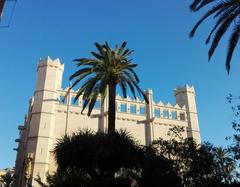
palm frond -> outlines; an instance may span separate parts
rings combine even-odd
[[[89,100],[90,102],[89,103],[88,114],[86,115],[90,116],[93,109],[97,100],[99,94],[98,90],[94,90],[96,91],[93,91]]]
[[[136,88],[139,93],[140,96],[143,96],[144,99],[147,104],[149,103],[149,101],[147,97],[143,91],[141,89],[136,82],[132,82],[132,83]]]
[[[219,12],[221,13],[216,15],[213,17],[218,16],[219,16],[218,20],[217,20],[215,25],[211,31],[208,37],[205,42],[207,44],[208,44],[210,40],[212,35],[220,25],[226,18],[227,17],[237,8],[237,6],[233,6],[235,7],[232,7],[226,10],[227,9],[221,9],[224,10]]]
[[[136,99],[136,94],[135,89],[131,82],[127,80],[128,81],[126,81],[135,99]]]
[[[103,46],[96,42],[94,43],[100,54],[103,55]]]
[[[194,2],[190,5],[190,9],[194,11],[197,11],[207,5],[217,0],[194,0]]]
[[[85,82],[83,85],[82,84],[78,91],[75,97],[76,100],[82,95],[89,85],[90,84],[92,83],[90,82],[94,80],[89,79],[86,81]]]
[[[91,52],[91,53],[96,59],[101,60],[104,58],[100,55],[94,52]]]
[[[132,68],[128,68],[128,72],[129,70],[133,75],[137,83],[139,83],[140,80],[139,79],[136,73]]]
[[[203,16],[195,25],[188,36],[193,37],[196,31],[201,24],[208,18],[212,16],[216,21],[207,38],[205,42],[207,45],[212,39],[211,44],[208,53],[208,60],[212,60],[211,59],[215,51],[223,37],[228,31],[229,29],[233,29],[229,36],[229,40],[226,61],[226,69],[229,74],[230,68],[230,66],[233,54],[237,44],[239,42],[238,29],[237,27],[240,27],[239,23],[240,9],[240,1],[238,0],[221,0],[223,1],[215,0],[194,0],[192,4],[191,3],[191,8],[194,12],[199,10],[207,5],[211,5],[209,9]]]
[[[232,22],[240,12],[239,10],[238,13],[236,13],[232,14],[223,21],[220,26],[216,32],[215,36],[214,37],[210,48],[208,53],[209,55],[209,60],[210,60],[215,50],[218,45],[218,44],[222,37],[225,33],[231,24]]]
[[[235,25],[235,27],[233,33],[232,33],[229,41],[228,48],[226,63],[226,67],[228,74],[230,70],[230,64],[234,50],[239,40],[240,34],[240,24],[239,24]]]
[[[126,76],[129,81],[138,83],[137,79],[136,81],[135,78],[136,77],[132,76],[133,75],[126,70],[124,72],[123,70],[123,74]]]
[[[218,11],[221,11],[223,7],[224,8],[231,6],[234,3],[232,2],[228,2],[222,1],[224,2],[221,2],[212,8],[208,11],[207,12],[195,25],[191,31],[189,35],[189,37],[193,37],[196,31],[203,21],[204,21],[210,16]]]
[[[76,72],[70,76],[69,80],[71,80],[82,75],[92,73],[92,70],[91,72],[92,68],[83,68],[85,69],[81,69]]]
[[[96,65],[94,64],[101,62],[97,59],[86,58],[82,58],[80,59],[74,59],[75,62],[78,62],[77,65],[79,67],[83,65],[87,66]]]
[[[125,46],[126,48],[127,42],[123,42],[119,50],[118,55],[121,55],[124,50]]]
[[[127,90],[125,81],[120,81],[120,84],[119,82],[123,95],[124,98],[127,98],[127,92],[126,88]]]

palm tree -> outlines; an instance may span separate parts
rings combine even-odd
[[[99,132],[95,133],[89,130],[82,130],[84,131],[79,131],[70,136],[66,135],[57,141],[56,145],[53,150],[55,160],[58,166],[56,173],[48,176],[47,180],[51,186],[73,186],[96,187],[102,186],[107,187],[113,186],[115,187],[122,186],[120,187],[139,186],[143,187],[156,186],[166,186],[163,184],[169,184],[169,186],[180,186],[180,179],[172,168],[171,161],[166,159],[161,155],[159,155],[153,147],[146,147],[140,146],[138,142],[130,135],[125,131],[119,131],[109,134]]]
[[[57,172],[53,176],[49,176],[49,182],[53,184],[52,186],[118,186],[115,184],[109,185],[109,183],[117,183],[121,181],[127,181],[130,179],[128,178],[115,177],[116,174],[120,172],[122,168],[126,169],[133,180],[135,179],[134,170],[139,168],[144,156],[144,152],[141,146],[125,131],[120,131],[108,134],[100,132],[95,133],[89,130],[85,130],[77,132],[71,136],[67,135],[58,140],[56,145],[53,151],[58,168]],[[119,185],[123,187],[127,185]],[[61,184],[65,183],[64,185],[60,185]]]
[[[217,147],[215,151],[215,160],[217,167],[216,171],[216,175],[222,178],[226,184],[230,184],[232,181],[234,177],[234,171],[236,168],[236,162],[231,156],[228,150],[226,149],[221,148],[223,147]]]
[[[138,85],[139,79],[137,75],[133,69],[138,65],[131,62],[133,61],[128,59],[129,55],[134,51],[129,49],[125,49],[127,43],[123,42],[121,46],[116,45],[114,49],[110,48],[106,41],[105,44],[101,45],[99,43],[95,43],[98,52],[91,52],[94,58],[85,58],[75,59],[77,65],[80,69],[70,76],[70,80],[74,80],[73,84],[70,86],[69,91],[81,81],[86,80],[81,86],[76,95],[75,102],[82,94],[84,100],[82,112],[88,105],[88,117],[90,115],[99,95],[101,95],[102,101],[101,103],[103,104],[108,91],[109,106],[108,107],[108,133],[113,133],[115,130],[115,117],[116,105],[115,107],[116,91],[117,85],[120,86],[122,91],[125,98],[127,97],[127,88],[128,86],[136,99],[136,89],[139,94],[143,96],[146,102],[148,102],[148,100],[144,93]]]
[[[226,69],[229,74],[230,69],[231,61],[233,53],[237,44],[239,40],[240,34],[240,0],[194,0],[190,7],[192,11],[198,11],[204,7],[207,6],[211,6],[207,12],[203,16],[195,25],[190,33],[190,37],[193,37],[195,33],[198,28],[207,18],[211,17],[216,20],[215,24],[212,28],[207,38],[205,43],[208,44],[211,40],[211,45],[208,52],[208,59],[210,60],[221,39],[223,38],[224,34],[226,34],[228,29],[232,29],[229,37],[227,53],[226,62]]]

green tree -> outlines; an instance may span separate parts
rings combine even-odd
[[[228,149],[221,148],[223,147],[219,147],[215,149],[215,157],[216,169],[215,171],[217,176],[222,179],[225,184],[230,184],[232,183],[234,178],[235,178],[235,174],[234,172],[236,168],[236,161],[232,158],[231,151],[230,153]]]
[[[69,186],[96,187],[103,186],[128,187],[132,186],[147,187],[164,186],[166,183],[170,186],[224,186],[239,186],[239,183],[235,176],[235,169],[236,163],[229,154],[229,150],[216,147],[209,143],[205,143],[201,145],[197,145],[193,139],[185,139],[177,135],[178,132],[182,132],[183,129],[173,128],[169,135],[171,139],[167,140],[159,139],[149,146],[144,147],[139,145],[129,134],[123,131],[106,134],[98,132],[98,134],[88,130],[78,132],[70,136],[68,135],[58,140],[54,150],[55,158],[58,168],[55,174],[47,177],[48,184],[43,184],[40,178],[36,179],[42,187],[62,187]]]
[[[231,143],[228,148],[228,151],[232,153],[233,157],[236,161],[237,162],[238,170],[239,172],[240,164],[240,119],[240,103],[239,105],[240,96],[236,97],[231,94],[228,95],[227,99],[230,104],[232,104],[232,110],[234,115],[232,123],[232,126],[235,132],[236,133],[231,136],[226,138],[227,140],[231,141]],[[236,176],[239,180],[240,178],[240,173],[237,173]]]
[[[139,79],[137,75],[133,69],[138,65],[131,62],[133,61],[128,59],[129,55],[134,51],[129,49],[125,49],[127,43],[123,42],[121,46],[116,45],[114,49],[110,48],[107,42],[102,45],[95,43],[98,52],[91,52],[94,58],[84,58],[76,59],[77,65],[80,69],[70,76],[70,80],[74,80],[73,84],[70,86],[69,91],[81,81],[87,79],[80,87],[76,96],[75,101],[82,95],[84,100],[82,112],[88,105],[88,116],[90,115],[99,95],[101,95],[102,101],[102,105],[108,92],[109,105],[108,108],[108,133],[113,133],[115,130],[115,125],[116,105],[115,107],[116,91],[117,85],[120,86],[122,91],[125,98],[127,97],[127,88],[128,86],[136,99],[136,89],[139,94],[143,96],[146,102],[148,101],[144,93],[138,85]]]
[[[196,24],[190,33],[190,37],[193,37],[195,33],[198,28],[204,21],[210,17],[211,17],[216,20],[214,25],[210,31],[205,43],[208,44],[211,40],[211,44],[208,53],[208,59],[210,60],[213,54],[219,43],[225,34],[230,30],[229,37],[227,53],[226,60],[226,69],[229,74],[230,69],[232,56],[235,49],[239,41],[240,33],[240,24],[239,20],[240,12],[240,1],[238,0],[194,0],[190,7],[194,12],[201,10],[203,7],[208,6],[209,8],[208,10]]]
[[[176,127],[174,127],[168,131],[169,140],[158,139],[158,140],[153,142],[152,147],[156,150],[156,154],[162,156],[168,160],[171,164],[173,169],[178,175],[181,180],[182,186],[224,186],[238,184],[236,177],[236,162],[233,157],[229,149],[224,149],[220,147],[216,147],[211,144],[207,142],[200,145],[197,145],[193,139],[189,138],[185,139],[179,135],[183,132],[183,129]]]
[[[47,177],[48,184],[43,184],[40,178],[34,179],[43,187],[49,186],[54,187],[76,186],[95,187],[103,186],[110,187],[118,187],[142,186],[140,187],[156,186],[168,184],[171,186],[180,186],[180,180],[169,161],[160,155],[157,155],[155,150],[150,147],[144,147],[139,145],[129,134],[124,131],[116,132],[108,134],[100,133],[94,133],[85,129],[85,131],[81,131],[71,136],[66,136],[59,140],[54,150],[55,158],[58,168],[55,174]]]
[[[173,161],[169,159],[164,156],[165,155],[159,154],[159,153],[155,146],[150,145],[150,146],[144,148],[145,156],[141,166],[142,170],[142,174],[140,182],[140,186],[143,187],[149,187],[149,186],[153,187],[166,186],[172,186],[176,187],[181,186],[181,179],[176,171],[173,167]]]
[[[129,178],[122,180],[121,176],[116,179],[115,174],[120,172],[122,169],[129,173],[132,169],[137,171],[140,166],[139,161],[143,159],[144,155],[143,151],[139,145],[124,131],[116,132],[108,134],[100,133],[95,133],[88,131],[80,131],[72,136],[66,136],[59,140],[54,150],[55,156],[56,161],[58,165],[58,170],[56,174],[52,179],[53,183],[56,184],[56,180],[57,182],[64,183],[67,187],[70,181],[75,182],[84,186],[106,186],[112,184],[115,186],[119,183],[130,181]]]
[[[213,147],[209,144],[198,145],[191,139],[182,139],[181,141],[173,139],[171,140],[167,140],[159,139],[153,143],[153,147],[158,150],[158,155],[161,155],[167,159],[172,163],[172,168],[178,175],[181,180],[182,186],[207,186],[207,184],[215,185],[221,182],[215,180],[214,169],[214,156],[212,152]]]

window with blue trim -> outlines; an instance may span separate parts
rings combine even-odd
[[[169,112],[167,110],[163,110],[163,117],[165,118],[169,118]]]
[[[155,108],[154,111],[154,115],[156,118],[160,118],[161,115],[160,110],[159,108]]]
[[[131,105],[130,108],[130,113],[135,114],[136,114],[136,105]]]
[[[145,112],[145,107],[143,106],[141,107],[140,108],[140,112],[139,110],[140,115],[145,115],[146,111]]]
[[[127,105],[123,103],[120,105],[120,111],[123,112],[127,112]]]
[[[100,109],[101,105],[101,104],[100,100],[97,100],[94,106],[95,109]]]
[[[177,112],[176,111],[172,111],[171,116],[172,114],[172,119],[177,120]]]

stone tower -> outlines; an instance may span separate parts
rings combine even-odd
[[[36,89],[34,93],[34,99],[32,107],[32,112],[31,119],[29,123],[29,130],[27,148],[27,152],[29,160],[27,171],[33,177],[27,182],[34,186],[36,182],[33,179],[40,175],[41,179],[45,179],[45,176],[42,176],[49,170],[50,158],[51,156],[49,151],[52,147],[54,137],[55,117],[56,115],[55,104],[57,101],[57,89],[61,88],[62,79],[62,75],[64,70],[64,66],[60,63],[59,59],[53,60],[48,57],[48,58],[44,60],[40,60],[38,66],[37,71],[38,73]]]
[[[187,135],[188,137],[192,137],[197,143],[201,143],[200,133],[198,120],[198,116],[195,99],[195,90],[193,86],[189,87],[191,86],[185,85],[187,86],[177,88],[174,90],[174,94],[176,99],[176,103],[181,107],[183,107],[185,104],[186,110],[186,116],[188,124],[187,131]],[[185,116],[180,116],[180,118],[185,118]]]

